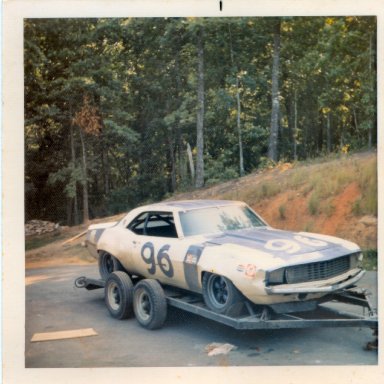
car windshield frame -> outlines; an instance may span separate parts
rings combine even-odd
[[[209,235],[233,231],[265,227],[267,226],[266,222],[247,205],[230,204],[232,205],[221,205],[194,209],[182,211],[178,213],[181,228],[184,237],[187,237],[203,235]],[[228,213],[235,209],[243,215],[243,217],[228,217]],[[220,221],[217,216],[212,215],[216,213],[222,216]],[[216,223],[211,223],[213,218]],[[248,224],[243,221],[248,219]]]

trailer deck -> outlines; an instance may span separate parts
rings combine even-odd
[[[377,335],[378,321],[377,313],[370,299],[370,293],[366,290],[354,287],[325,297],[315,310],[290,313],[276,313],[265,307],[256,306],[246,301],[240,313],[236,316],[225,315],[217,313],[207,308],[200,295],[165,286],[164,291],[168,305],[185,311],[226,325],[239,330],[274,329],[284,329],[330,327],[370,327]],[[91,290],[103,288],[105,284],[105,280],[81,277],[75,280],[75,287]],[[362,313],[356,312],[359,307]]]

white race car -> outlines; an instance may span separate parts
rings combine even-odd
[[[107,280],[113,271],[125,271],[127,275],[156,280],[162,284],[202,294],[205,304],[213,311],[224,314],[229,313],[238,303],[248,299],[252,304],[271,307],[277,313],[294,312],[313,308],[328,295],[354,285],[365,274],[360,265],[362,258],[361,250],[356,244],[334,237],[303,232],[290,232],[270,228],[249,206],[241,202],[214,200],[164,202],[145,206],[132,210],[119,222],[91,225],[87,233],[86,244],[89,250],[99,261],[99,269],[102,279]],[[111,283],[105,294],[115,297],[117,310],[122,299],[116,297],[116,283]]]

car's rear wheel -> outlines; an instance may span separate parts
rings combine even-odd
[[[117,259],[113,256],[107,252],[100,252],[99,257],[98,263],[100,276],[104,280],[106,280],[112,272],[117,271],[124,271],[124,268],[118,259]]]
[[[129,276],[124,272],[120,271],[116,271],[111,273],[106,281],[105,288],[105,302],[108,309],[112,317],[122,320],[131,317],[133,314],[133,284]]]
[[[225,314],[233,312],[236,307],[240,308],[242,299],[242,295],[228,278],[216,274],[206,273],[203,275],[202,286],[202,291],[205,304],[215,312]]]
[[[167,314],[167,304],[164,292],[160,284],[156,280],[150,279],[144,279],[137,283],[134,290],[133,307],[136,318],[141,325],[146,328],[151,330],[161,328],[165,321]]]

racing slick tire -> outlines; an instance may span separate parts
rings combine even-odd
[[[134,289],[133,302],[133,308],[136,318],[142,327],[152,330],[157,329],[162,327],[167,317],[167,301],[163,289],[158,281],[151,279],[144,279],[137,283]]]
[[[129,276],[125,272],[117,271],[110,274],[106,281],[105,288],[105,302],[108,309],[112,317],[120,320],[132,317],[133,313],[133,284]]]
[[[117,271],[125,271],[124,268],[120,262],[113,256],[107,252],[103,252],[105,251],[99,253],[98,263],[99,271],[100,275],[103,280],[107,280],[107,279],[112,272]]]
[[[216,313],[236,315],[236,312],[240,311],[243,305],[243,298],[241,294],[229,279],[223,276],[210,273],[204,273],[202,281],[202,292],[204,301],[207,306]]]

